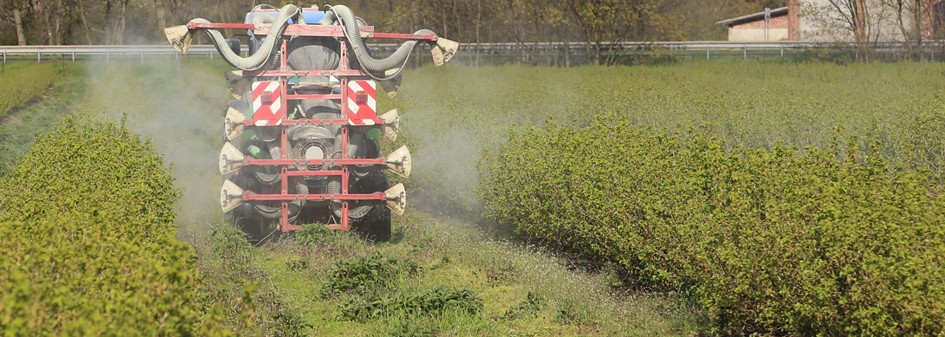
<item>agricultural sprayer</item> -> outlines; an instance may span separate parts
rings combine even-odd
[[[435,65],[446,63],[458,49],[458,43],[440,37],[428,29],[409,34],[376,32],[344,6],[325,6],[323,10],[286,5],[280,9],[258,5],[247,14],[244,23],[212,23],[203,19],[193,19],[185,25],[165,28],[170,44],[186,55],[195,31],[205,31],[218,51],[229,64],[239,69],[225,74],[234,97],[224,115],[224,144],[219,156],[219,170],[224,177],[220,202],[227,219],[258,239],[276,229],[281,232],[297,230],[304,223],[324,223],[331,229],[345,230],[356,229],[376,240],[388,240],[391,232],[391,213],[402,214],[406,206],[406,193],[402,183],[391,187],[384,170],[406,177],[411,173],[411,158],[406,145],[385,156],[381,155],[378,141],[382,136],[392,140],[396,137],[399,119],[396,109],[380,115],[376,112],[378,83],[392,98],[399,86],[401,73],[411,53],[419,42],[430,44]],[[390,56],[379,59],[373,57],[365,43],[366,38],[404,40]],[[238,39],[225,39],[220,29],[246,30],[247,57],[241,56],[242,42]]]

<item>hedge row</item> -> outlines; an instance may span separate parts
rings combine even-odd
[[[483,179],[479,188],[487,216],[500,225],[510,226],[526,237],[611,263],[641,284],[679,291],[698,303],[716,323],[717,334],[935,335],[945,329],[945,199],[940,177],[923,171],[890,167],[875,150],[835,144],[828,149],[807,148],[802,151],[781,146],[770,151],[731,147],[699,130],[672,135],[634,127],[626,119],[610,117],[579,130],[550,126],[543,130],[532,128],[514,136],[494,153],[486,154],[479,164]]]
[[[173,205],[179,194],[160,157],[121,124],[80,124],[68,119],[59,128],[38,138],[32,149],[1,182],[4,187],[0,193],[0,261],[0,325],[5,335],[91,335],[124,336],[134,335],[171,336],[214,335],[215,331],[200,331],[205,326],[196,288],[193,248],[175,238]]]
[[[51,64],[45,64],[43,65],[35,65],[15,70],[5,74],[0,74],[0,93],[4,93],[0,97],[0,118],[4,117],[13,109],[24,104],[33,99],[45,93],[46,89],[58,78],[55,69]]]

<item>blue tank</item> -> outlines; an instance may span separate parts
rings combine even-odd
[[[302,13],[304,20],[307,24],[318,24],[322,19],[325,15],[325,11],[314,10],[316,9],[303,8]],[[244,23],[252,23],[252,19],[258,12],[248,12],[245,18]],[[277,12],[272,10],[271,15],[276,16]],[[290,24],[295,23],[290,18],[289,22]]]

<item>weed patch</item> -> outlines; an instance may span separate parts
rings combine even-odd
[[[402,281],[402,278],[417,272],[418,268],[415,264],[409,261],[402,261],[386,257],[380,254],[374,254],[357,258],[352,260],[340,261],[329,271],[329,281],[322,289],[320,294],[324,298],[330,298],[342,294],[348,294],[365,295],[379,290],[388,288]]]
[[[524,317],[534,317],[545,307],[546,303],[544,298],[532,292],[528,292],[526,299],[524,301],[509,309],[504,316],[505,319],[516,319]]]
[[[341,315],[342,319],[363,321],[365,320],[389,316],[407,316],[411,317],[434,316],[449,312],[457,312],[472,315],[477,315],[483,313],[483,301],[474,293],[467,289],[447,287],[437,287],[429,290],[413,294],[406,294],[402,292],[383,294],[377,294],[365,297],[357,297],[351,298],[341,305]]]

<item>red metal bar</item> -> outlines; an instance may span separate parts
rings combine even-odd
[[[348,140],[348,128],[343,127],[341,130],[341,136],[342,144],[341,151],[342,151],[341,155],[341,159],[347,159],[348,153],[348,149],[349,145]]]
[[[386,194],[379,192],[368,194],[257,194],[250,192],[243,192],[242,201],[290,201],[299,200],[322,201],[338,200],[343,201],[365,201],[376,200],[380,201],[387,200]]]
[[[393,33],[374,33],[369,36],[373,38],[386,39],[395,39],[418,40],[433,42],[439,39],[437,34],[415,34]]]
[[[252,29],[256,26],[252,24],[226,23],[200,23],[188,22],[186,25],[188,29]]]
[[[339,47],[341,56],[339,70],[350,70],[348,62],[348,56],[347,45],[346,40],[342,39],[343,40],[339,40]]]
[[[368,78],[361,70],[339,69],[337,70],[268,70],[244,71],[244,77],[253,77],[257,76],[268,77],[281,77],[324,76],[347,77],[361,77]]]
[[[286,39],[282,39],[281,48],[280,46],[281,53],[280,68],[278,69],[285,71],[285,70],[289,70],[289,68],[287,64],[287,46],[288,40]],[[286,79],[282,78],[283,82]],[[283,91],[286,92],[288,91]]]
[[[283,232],[296,231],[300,230],[303,228],[302,226],[289,224],[287,220],[286,226],[287,230],[283,230]]]
[[[280,146],[281,151],[280,155],[280,159],[284,160],[289,159],[288,156],[289,146],[288,148],[287,131],[284,127],[281,131],[280,138]]]
[[[291,94],[289,95],[285,95],[288,100],[316,99],[340,100],[342,98],[340,94]]]
[[[254,159],[248,158],[243,161],[243,166],[280,166],[303,165],[321,165],[326,163],[333,166],[336,165],[386,165],[386,158],[359,158],[337,159]]]
[[[347,202],[343,202],[342,205],[342,221],[340,230],[344,231],[348,231],[350,228],[349,209],[349,205]]]
[[[341,177],[342,181],[341,187],[342,189],[341,194],[343,194],[347,195],[349,191],[348,190],[349,177],[348,173],[349,173],[348,169],[345,167],[342,168],[342,173]]]
[[[284,232],[285,232],[289,231],[288,212],[289,214],[288,207],[288,203],[282,203],[281,206],[280,226],[280,230]]]
[[[332,37],[345,37],[344,27],[339,25],[293,24],[288,24],[283,34],[285,36],[309,36]],[[394,39],[409,40],[420,40],[424,41],[435,42],[438,38],[437,34],[384,33],[374,31],[375,27],[371,26],[359,26],[360,34],[362,38]],[[253,24],[237,23],[198,23],[190,22],[186,24],[188,29],[253,29],[255,35],[268,35],[271,30],[271,24],[265,24],[257,26]]]
[[[282,169],[281,167],[281,174],[280,178],[281,182],[281,193],[284,194],[288,194],[288,172],[287,168],[283,167]]]
[[[350,125],[349,120],[345,119],[286,119],[282,121],[281,125],[287,126],[302,125]],[[374,126],[382,126],[386,124],[386,122],[378,117],[373,119],[361,119],[364,120],[371,120],[375,122]],[[244,123],[245,126],[255,126],[252,120],[246,120]]]
[[[319,170],[315,171],[288,171],[285,176],[341,176],[344,172],[340,170]]]

